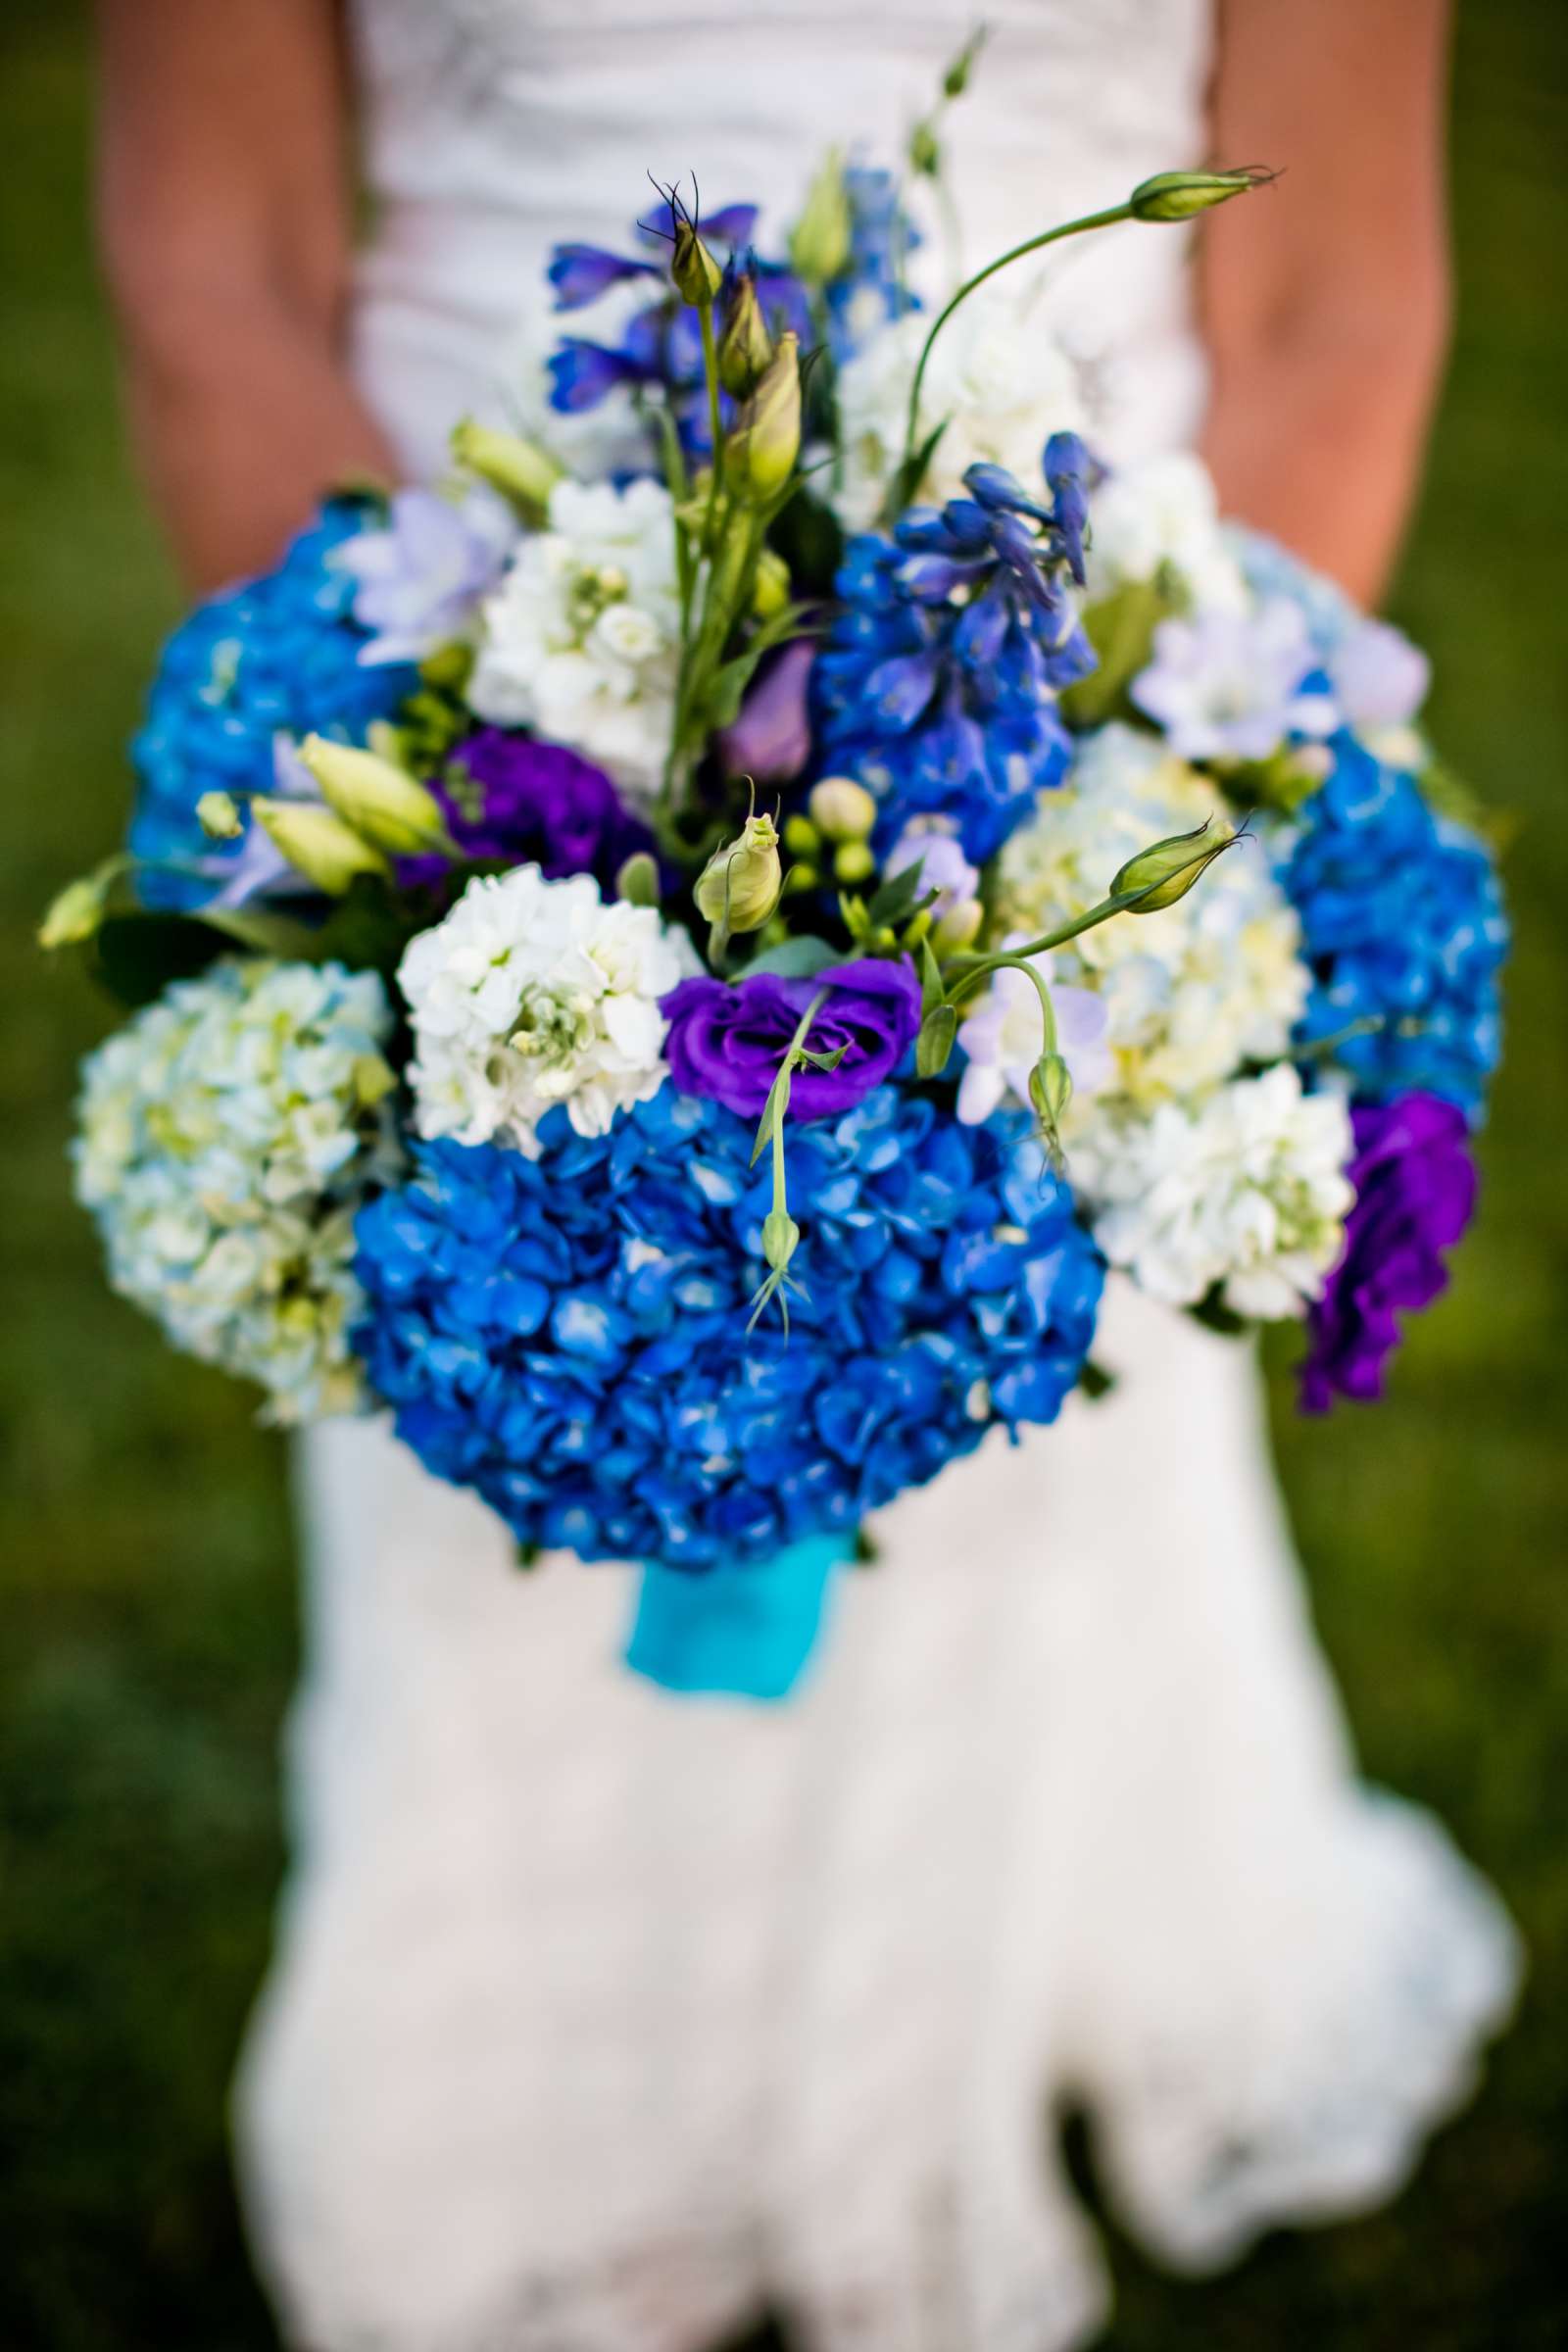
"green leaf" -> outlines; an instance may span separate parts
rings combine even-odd
[[[1069,726],[1079,730],[1097,726],[1115,715],[1132,715],[1126,695],[1132,682],[1150,662],[1154,627],[1183,609],[1183,601],[1157,580],[1127,583],[1114,594],[1088,607],[1082,623],[1098,658],[1095,671],[1061,692],[1058,708]]]
[[[1093,1358],[1085,1359],[1080,1369],[1078,1385],[1088,1398],[1096,1402],[1107,1396],[1118,1386],[1118,1376],[1098,1363]]]
[[[867,912],[873,926],[894,928],[913,914],[923,898],[932,903],[941,892],[925,889],[922,879],[924,859],[918,859],[898,872],[878,887],[868,903]]]
[[[769,525],[768,542],[788,566],[792,581],[802,593],[815,600],[830,596],[843,557],[845,536],[830,507],[803,485],[798,485],[793,496]]]
[[[193,917],[150,912],[107,915],[85,953],[94,978],[127,1008],[136,1009],[156,1000],[172,982],[193,977],[229,950],[231,944],[218,929]]]
[[[889,496],[888,511],[895,516],[913,501],[952,419],[944,418],[900,468]]]
[[[940,967],[928,937],[919,942],[918,962],[922,996],[922,1013],[927,1014],[945,1000],[946,991]]]
[[[765,973],[785,978],[810,978],[844,960],[841,952],[815,936],[803,935],[788,939],[760,952],[734,972],[736,982],[753,975]]]
[[[764,655],[799,633],[808,609],[793,603],[759,627],[743,651],[718,666],[703,699],[702,715],[704,727],[715,729],[731,725],[738,715],[745,692]]]
[[[1188,1309],[1193,1319],[1210,1331],[1229,1337],[1246,1336],[1252,1328],[1250,1321],[1224,1303],[1220,1287],[1216,1284],[1201,1300]]]

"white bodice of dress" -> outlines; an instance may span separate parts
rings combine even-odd
[[[762,245],[780,237],[827,147],[893,166],[974,19],[963,0],[354,0],[366,159],[375,221],[362,264],[356,333],[361,373],[412,466],[427,474],[439,466],[445,433],[465,406],[497,404],[499,360],[518,319],[543,306],[543,270],[551,244],[567,236],[625,250],[631,220],[650,204],[648,177],[696,179],[707,207],[748,200],[762,205]],[[968,92],[943,125],[965,266],[973,267],[1038,228],[1118,201],[1149,172],[1192,163],[1203,150],[1211,0],[998,0],[985,11],[992,34]],[[1200,411],[1204,379],[1191,314],[1188,237],[1176,228],[1131,225],[1062,250],[1039,298],[1086,372],[1100,445],[1122,457],[1190,440]]]

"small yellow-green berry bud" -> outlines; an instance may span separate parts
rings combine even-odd
[[[759,300],[755,278],[747,271],[733,280],[731,293],[726,298],[724,327],[717,346],[718,370],[723,389],[736,399],[748,397],[773,357],[773,346]]]
[[[853,240],[853,223],[841,154],[833,148],[824,158],[808,189],[804,209],[789,237],[789,257],[794,273],[809,286],[820,286],[840,275],[850,260]]]
[[[834,855],[834,874],[841,883],[851,886],[867,881],[876,871],[876,861],[867,844],[862,840],[841,842]]]
[[[670,274],[676,290],[687,304],[700,309],[710,308],[722,284],[722,270],[691,220],[681,213],[674,218],[674,246]]]
[[[517,434],[485,426],[467,417],[455,427],[449,444],[454,463],[484,479],[532,517],[546,511],[553,488],[563,477],[563,467],[545,452]]]
[[[787,485],[799,455],[802,426],[802,406],[797,335],[792,330],[781,334],[773,357],[740,413],[726,448],[726,479],[739,498],[754,506],[768,506]]]
[[[1161,840],[1137,855],[1120,869],[1111,882],[1111,895],[1141,894],[1127,911],[1134,914],[1153,913],[1174,905],[1192,889],[1207,866],[1233,845],[1238,836],[1229,826],[1213,827],[1211,821],[1190,832]]]
[[[252,811],[288,862],[327,896],[343,896],[360,874],[384,875],[390,870],[386,858],[331,809],[302,803],[256,796],[251,803]]]
[[[318,784],[328,807],[368,843],[394,857],[439,851],[447,842],[442,808],[428,789],[379,753],[330,741],[313,732],[298,746],[301,760]]]
[[[789,600],[791,583],[789,569],[783,559],[772,549],[764,547],[759,560],[752,604],[753,615],[764,621],[782,612]]]
[[[658,906],[660,895],[660,873],[656,858],[649,852],[636,852],[629,856],[618,868],[615,878],[615,895],[618,900],[637,906],[653,907]]]
[[[46,910],[37,933],[39,945],[47,951],[83,943],[95,936],[103,920],[109,890],[125,861],[118,857],[106,861],[90,874],[72,881],[55,898]]]
[[[698,880],[693,893],[695,905],[705,919],[727,934],[754,932],[768,920],[777,905],[783,884],[777,832],[772,819],[764,814],[750,816],[740,835],[714,853]]]
[[[984,918],[984,909],[977,900],[966,900],[958,903],[938,920],[932,932],[932,944],[938,955],[955,955],[970,947],[979,934]]]
[[[197,801],[195,813],[205,835],[214,840],[230,840],[238,838],[245,829],[238,806],[231,795],[225,791],[215,789],[203,793]]]
[[[814,863],[808,860],[792,864],[785,874],[783,887],[785,896],[798,896],[819,888],[821,880],[820,871]]]
[[[808,804],[811,819],[823,837],[835,843],[860,842],[869,836],[876,822],[877,805],[871,794],[852,778],[832,775],[818,781],[810,790]]]
[[[956,100],[964,94],[973,69],[989,37],[989,27],[981,23],[971,34],[946,71],[942,84],[943,96],[949,100]]]
[[[1136,186],[1129,200],[1129,208],[1137,219],[1148,221],[1179,222],[1271,180],[1276,175],[1262,167],[1250,167],[1215,172],[1165,172],[1154,175]]]
[[[910,135],[908,149],[909,169],[917,175],[935,178],[941,174],[941,148],[934,128],[928,120],[916,124]]]
[[[797,811],[786,819],[783,831],[783,844],[795,857],[813,858],[820,848],[820,836],[809,818]]]

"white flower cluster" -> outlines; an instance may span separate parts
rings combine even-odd
[[[1185,895],[1158,912],[1115,916],[1053,953],[1054,978],[1095,994],[1103,1009],[1109,1069],[1098,1091],[1081,1072],[1062,1123],[1073,1182],[1108,1257],[1160,1298],[1194,1305],[1217,1286],[1235,1311],[1267,1317],[1298,1313],[1336,1255],[1350,1193],[1342,1173],[1351,1145],[1345,1109],[1332,1097],[1304,1098],[1294,1067],[1280,1061],[1310,988],[1295,914],[1273,877],[1262,843],[1244,843],[1214,861]],[[1226,819],[1219,793],[1155,740],[1115,724],[1085,740],[1067,785],[1042,796],[1035,816],[1008,841],[998,863],[992,936],[996,938],[1046,935],[1105,898],[1117,869],[1152,842]],[[1277,1063],[1261,1080],[1241,1074],[1255,1062]]]
[[[1174,450],[1113,470],[1093,494],[1087,568],[1090,602],[1108,596],[1124,585],[1152,581],[1164,572],[1172,573],[1194,603],[1205,610],[1241,613],[1251,602],[1239,557],[1221,523],[1217,492],[1203,462],[1192,452]]]
[[[562,1102],[574,1128],[586,1136],[606,1133],[616,1111],[652,1097],[664,1080],[662,997],[700,965],[686,934],[650,908],[604,900],[592,876],[548,880],[530,863],[504,875],[475,877],[444,919],[409,944],[398,976],[415,1031],[416,1054],[409,1072],[418,1131],[428,1137],[450,1134],[469,1146],[495,1139],[537,1156],[537,1123]]]
[[[1185,897],[1155,913],[1116,916],[1057,951],[1054,966],[1061,978],[1102,996],[1115,1069],[1110,1088],[1138,1108],[1174,1097],[1192,1099],[1233,1075],[1244,1060],[1273,1060],[1285,1052],[1310,983],[1298,954],[1298,925],[1259,844],[1245,842],[1211,864]],[[1228,819],[1221,797],[1205,779],[1165,753],[1158,740],[1113,724],[1085,739],[1066,785],[1041,796],[1037,812],[1006,844],[998,866],[997,931],[1038,937],[1084,912],[1107,895],[1114,874],[1131,857],[1156,840]]]
[[[1037,491],[1044,441],[1053,431],[1084,429],[1085,414],[1074,366],[1053,334],[1010,295],[998,291],[971,297],[941,329],[923,379],[918,426],[921,441],[946,420],[946,427],[919,491],[920,498],[937,504],[960,494],[964,469],[979,460],[999,464]],[[842,462],[830,495],[842,522],[853,531],[871,527],[903,456],[907,406],[918,358],[931,324],[930,316],[913,312],[876,333],[842,368],[837,387]]]
[[[1335,1094],[1305,1095],[1294,1065],[1281,1063],[1258,1077],[1233,1081],[1195,1107],[1165,1102],[1148,1120],[1129,1115],[1093,1122],[1073,1150],[1073,1179],[1096,1204],[1095,1234],[1111,1264],[1128,1269],[1144,1290],[1175,1305],[1195,1305],[1217,1289],[1225,1306],[1244,1316],[1276,1319],[1297,1315],[1315,1298],[1342,1246],[1344,1221],[1355,1195],[1344,1171],[1353,1149],[1348,1111]]]
[[[562,480],[552,492],[547,529],[526,536],[484,611],[478,656],[466,695],[478,716],[501,725],[530,727],[546,739],[568,746],[601,763],[629,797],[649,799],[661,779],[671,728],[680,627],[672,502],[663,485],[644,477],[623,487]]]
[[[107,1248],[113,1286],[156,1316],[177,1348],[261,1383],[270,1393],[269,1417],[284,1424],[357,1406],[363,1392],[347,1339],[361,1299],[352,1271],[354,1215],[369,1185],[394,1178],[400,1163],[391,1100],[396,1081],[384,1054],[393,1019],[381,980],[335,966],[229,959],[169,990],[86,1059],[74,1153],[78,1197],[92,1210]]]

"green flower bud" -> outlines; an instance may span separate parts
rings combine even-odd
[[[1239,836],[1226,825],[1213,834],[1211,819],[1191,832],[1161,840],[1139,853],[1120,869],[1112,880],[1110,895],[1142,894],[1126,911],[1134,915],[1159,911],[1175,904],[1191,890],[1208,864],[1230,848]]]
[[[811,819],[820,833],[832,843],[863,842],[870,834],[876,821],[877,806],[869,791],[854,780],[840,775],[820,779],[811,789],[808,804]]]
[[[852,886],[869,880],[876,870],[876,862],[872,853],[864,841],[849,841],[841,843],[836,851],[833,863],[835,876],[841,883]]]
[[[775,1206],[762,1221],[761,1236],[764,1258],[771,1269],[779,1275],[785,1272],[800,1241],[800,1229],[786,1209]]]
[[[1047,1134],[1054,1134],[1071,1094],[1072,1084],[1068,1065],[1057,1052],[1044,1054],[1031,1071],[1029,1082],[1030,1102]]]
[[[718,370],[723,388],[735,399],[748,397],[773,357],[773,346],[758,296],[755,277],[745,272],[734,281],[733,291],[727,302],[724,327],[717,346]]]
[[[787,485],[799,455],[802,427],[802,406],[797,335],[792,330],[781,334],[773,357],[739,415],[726,448],[726,478],[738,497],[754,506],[768,506]]]
[[[231,795],[225,791],[214,789],[203,793],[197,801],[195,813],[204,833],[210,838],[220,840],[237,839],[244,829],[239,808]]]
[[[700,309],[710,308],[722,283],[722,270],[702,239],[694,222],[671,203],[674,225],[674,246],[670,275],[676,290],[687,304]]]
[[[343,745],[311,733],[299,746],[299,757],[319,787],[328,807],[368,842],[393,856],[427,853],[449,847],[441,807],[429,790],[377,752]]]
[[[941,149],[934,127],[927,120],[916,124],[910,135],[908,149],[908,159],[911,172],[918,175],[937,178],[941,172]]]
[[[789,570],[783,559],[772,549],[764,547],[759,559],[752,608],[754,615],[764,621],[782,611],[789,601],[791,582]]]
[[[1168,172],[1153,175],[1135,188],[1128,202],[1134,217],[1147,221],[1179,222],[1271,180],[1276,174],[1260,167],[1248,167],[1238,170],[1214,172]]]
[[[615,895],[618,900],[637,906],[657,907],[660,898],[660,872],[656,858],[647,852],[635,852],[623,861],[615,875]]]
[[[564,469],[536,445],[512,432],[487,427],[468,417],[455,427],[449,444],[454,462],[491,484],[530,516],[544,514],[552,492]]]
[[[959,902],[939,919],[932,932],[932,944],[939,955],[957,954],[970,947],[980,932],[984,918],[984,908],[977,900]]]
[[[107,860],[90,874],[72,881],[58,894],[47,908],[37,931],[38,945],[51,952],[67,946],[82,944],[95,936],[104,916],[110,888],[126,861],[118,856]]]
[[[823,160],[809,187],[803,211],[790,235],[789,256],[795,274],[809,286],[823,285],[843,272],[852,255],[853,221],[840,152],[832,148]]]
[[[972,71],[989,37],[989,27],[982,23],[969,37],[945,73],[942,87],[944,98],[955,101],[965,93]]]
[[[384,875],[390,871],[387,858],[329,808],[257,795],[252,801],[252,811],[283,856],[304,877],[328,896],[343,896],[360,874]]]
[[[693,893],[696,906],[706,920],[726,935],[756,931],[770,918],[781,895],[782,871],[776,827],[766,814],[750,817],[738,837],[715,852],[699,878]]]
[[[808,817],[798,812],[787,818],[783,831],[784,846],[796,857],[814,858],[820,847],[820,836]]]
[[[783,888],[785,896],[798,896],[816,889],[820,886],[821,875],[815,864],[808,860],[793,864],[785,875]]]

